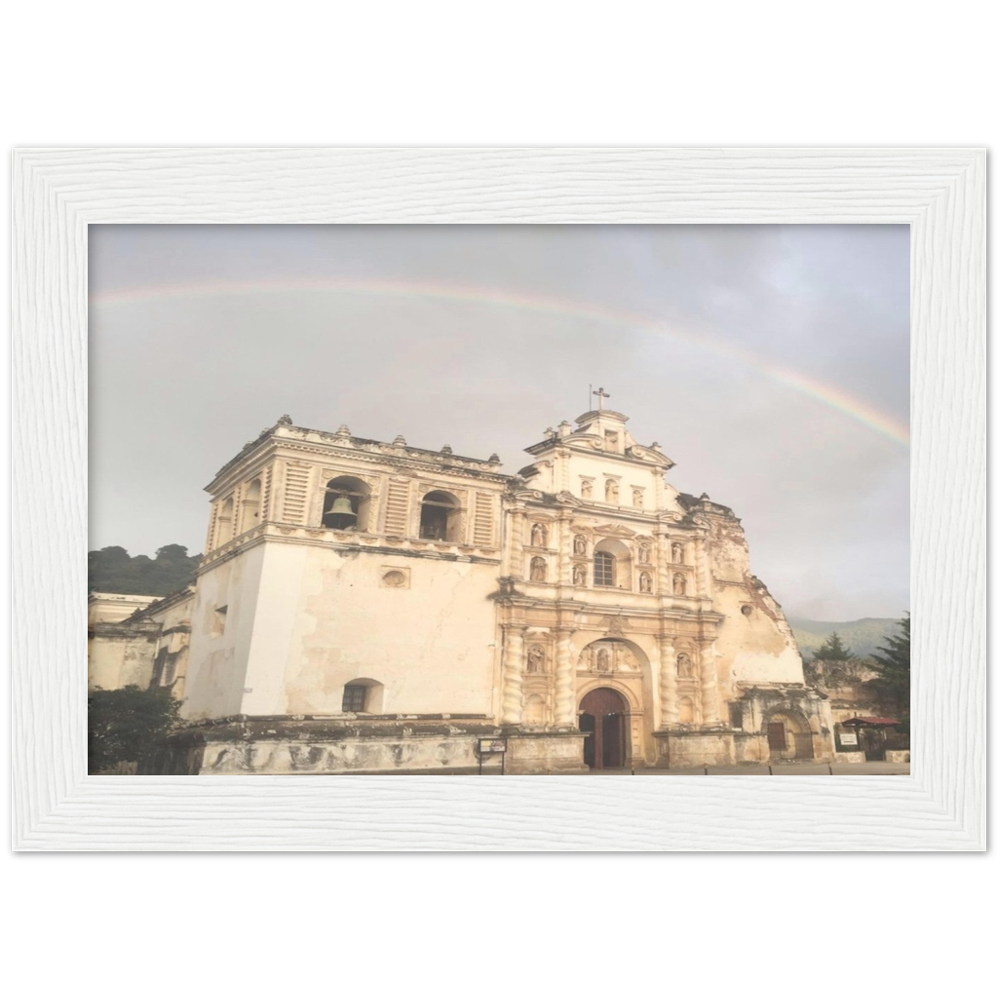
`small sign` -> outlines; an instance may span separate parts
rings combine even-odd
[[[492,738],[494,739],[479,739],[479,746],[480,753],[507,753],[507,743],[506,739]]]
[[[842,746],[858,746],[858,737],[856,732],[844,731],[840,733],[840,742]]]

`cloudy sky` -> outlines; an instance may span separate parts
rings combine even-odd
[[[529,462],[522,450],[563,419],[573,419],[588,408],[588,385],[603,385],[640,443],[656,440],[677,464],[669,478],[676,487],[732,506],[748,533],[752,567],[789,614],[829,620],[900,616],[908,606],[909,233],[903,226],[95,226],[90,229],[91,548],[120,544],[136,555],[175,542],[202,551],[209,503],[203,488],[242,445],[287,412],[297,425],[332,430],[345,422],[357,436],[388,440],[402,433],[410,444],[484,458],[496,450],[511,473]]]

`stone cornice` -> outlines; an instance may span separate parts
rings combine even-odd
[[[397,541],[391,536],[342,532],[338,530],[272,522],[268,522],[256,527],[205,555],[197,570],[199,576],[218,565],[258,545],[269,542],[293,545],[304,545],[323,548],[342,554],[355,553],[366,553],[405,558],[420,558],[450,562],[459,562],[500,566],[501,560],[499,549],[427,541],[419,539],[401,538]]]

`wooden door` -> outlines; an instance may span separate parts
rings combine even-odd
[[[768,723],[767,729],[769,750],[773,753],[776,752],[782,753],[786,751],[787,747],[784,723]]]
[[[595,769],[618,768],[624,767],[628,756],[627,743],[627,706],[620,693],[608,688],[600,688],[586,694],[580,705],[580,730],[588,735],[584,742],[584,760],[588,766]]]

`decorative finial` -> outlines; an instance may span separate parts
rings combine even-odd
[[[489,464],[500,464],[501,460],[498,454],[494,452],[490,456],[488,460]]]
[[[708,494],[706,493],[702,493],[699,498],[701,500],[709,500],[710,498]]]
[[[278,420],[276,424],[284,426],[291,426],[293,422],[291,417],[287,414],[283,414]]]
[[[601,386],[599,390],[593,391],[593,395],[598,397],[598,410],[604,410],[603,402],[605,398],[610,398],[610,394],[605,392]]]
[[[556,432],[551,426],[546,428],[544,433],[546,438],[555,436]]]
[[[399,434],[392,440],[392,445],[396,447],[406,447],[406,441],[403,435]]]
[[[336,432],[336,436],[341,437],[350,437],[351,433],[349,428],[346,424],[342,424]]]
[[[440,453],[444,455],[452,455],[453,453],[452,448],[447,443],[440,449]]]

